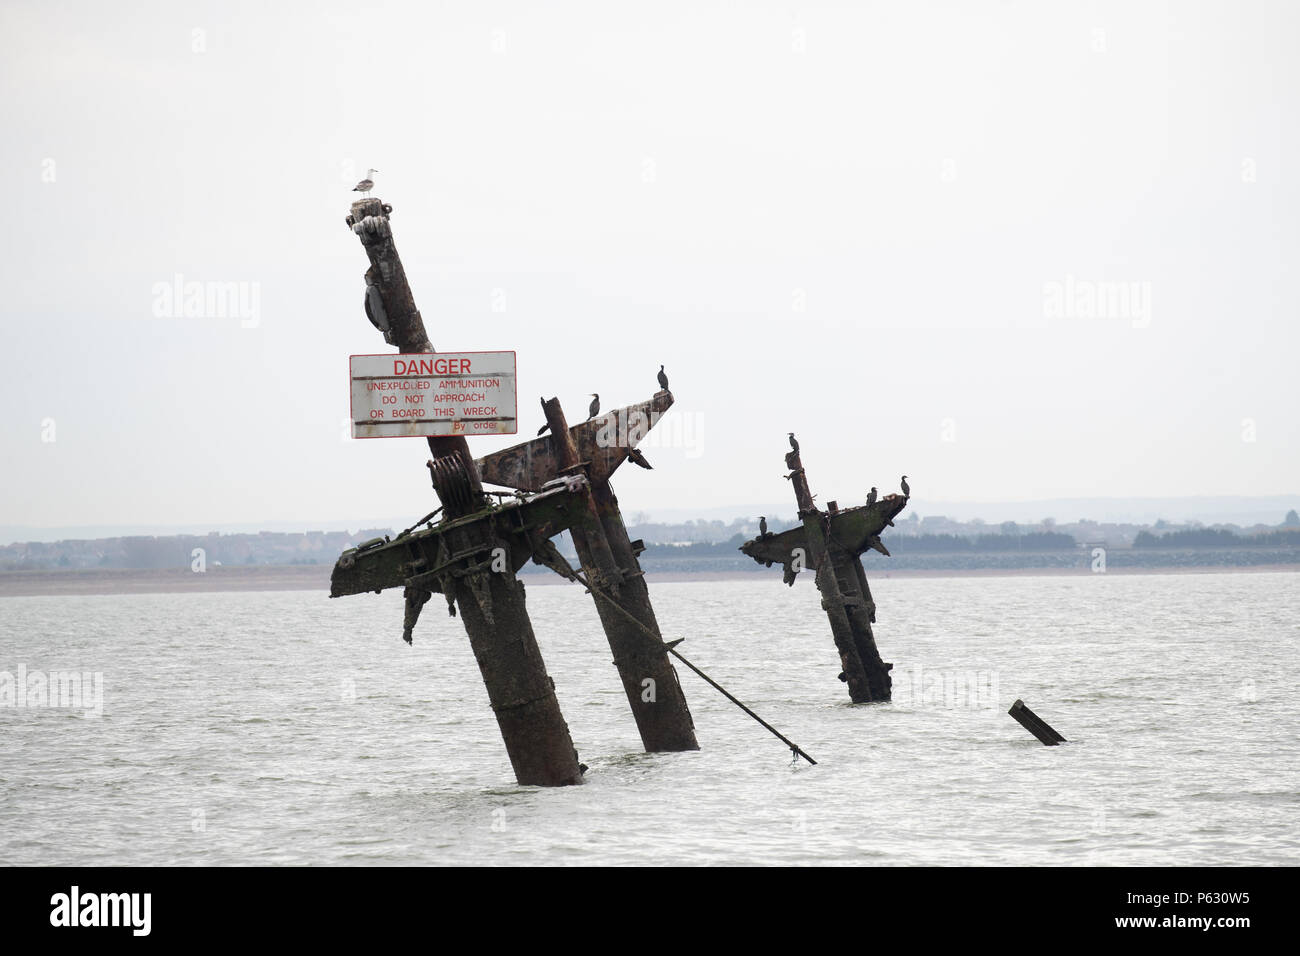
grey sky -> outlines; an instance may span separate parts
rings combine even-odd
[[[0,380],[0,440],[6,456],[0,524],[194,524],[420,513],[431,499],[421,439],[344,441],[348,355],[387,349],[361,313],[365,253],[344,225],[354,183],[373,165],[419,305],[439,350],[517,349],[522,439],[542,424],[537,396],[558,394],[575,420],[594,390],[611,406],[648,398],[663,361],[677,399],[670,447],[647,450],[657,470],[620,473],[618,493],[630,512],[784,499],[785,432],[798,432],[815,493],[848,502],[907,473],[917,501],[1013,501],[1063,497],[1288,494],[1300,490],[1295,267],[1300,211],[1294,167],[1300,87],[1296,7],[1284,3],[618,4],[55,4],[7,0],[0,8],[0,158],[9,188]],[[248,283],[256,317],[158,317],[155,287],[181,277],[205,283]],[[1087,297],[1107,282],[1134,294],[1130,315],[1088,315]],[[475,438],[476,453],[518,440]]]

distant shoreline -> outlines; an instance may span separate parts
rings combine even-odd
[[[91,596],[96,595],[301,590],[316,590],[328,595],[331,566],[319,565],[251,566],[247,567],[217,567],[198,574],[187,569],[163,570],[110,569],[0,572],[0,597],[45,596]],[[905,578],[1037,576],[1094,576],[1089,567],[1068,568],[872,570],[868,578]],[[1263,564],[1250,566],[1228,565],[1157,567],[1113,567],[1104,573],[1109,576],[1283,572],[1300,573],[1300,564]],[[649,583],[666,583],[770,580],[780,584],[779,570],[764,574],[762,570],[739,572],[648,572],[646,578]],[[555,574],[527,573],[520,577],[530,587],[568,584]]]

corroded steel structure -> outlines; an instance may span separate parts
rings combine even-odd
[[[801,525],[783,532],[764,534],[741,545],[740,550],[762,565],[782,565],[785,583],[791,586],[800,570],[813,570],[841,663],[841,676],[854,703],[881,702],[891,700],[891,663],[882,662],[872,630],[876,609],[860,558],[867,549],[889,555],[879,536],[907,504],[907,496],[891,494],[863,506],[840,510],[833,501],[824,512],[815,506],[797,446],[784,457],[795,496]]]
[[[430,477],[442,507],[396,537],[368,542],[342,553],[331,576],[331,597],[402,587],[406,598],[403,637],[409,642],[422,609],[435,593],[442,594],[453,617],[460,611],[518,782],[550,786],[581,783],[583,771],[532,630],[517,570],[529,559],[552,568],[567,567],[549,537],[570,530],[591,583],[618,604],[596,603],[646,750],[698,750],[690,715],[674,670],[659,632],[637,557],[641,544],[629,540],[608,479],[673,400],[666,388],[649,400],[569,429],[556,399],[543,404],[552,434],[474,461],[464,438],[428,438]],[[391,206],[368,197],[353,203],[347,224],[364,245],[371,264],[366,276],[365,314],[401,354],[433,352],[395,246],[390,221]],[[483,481],[517,490],[494,498],[483,491]]]
[[[673,403],[672,393],[664,389],[645,402],[615,410],[570,428],[556,399],[542,402],[550,434],[475,461],[486,482],[527,490],[539,489],[557,477],[580,474],[589,480],[593,525],[574,527],[572,535],[579,561],[591,581],[612,596],[617,606],[598,599],[595,603],[646,752],[698,750],[692,718],[658,625],[638,557],[645,546],[630,540],[609,479],[658,419]],[[651,641],[647,633],[659,636]]]

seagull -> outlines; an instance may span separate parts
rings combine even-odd
[[[591,392],[593,400],[590,404],[588,420],[590,420],[600,413],[600,403],[598,394]]]
[[[903,475],[901,481],[901,488],[905,497],[910,499],[910,489],[907,482],[907,476]]]
[[[867,506],[871,506],[876,502],[878,494],[877,488],[873,485],[867,496],[866,501]]]
[[[356,185],[353,190],[361,192],[368,197],[371,190],[374,186],[373,176],[378,170],[372,168],[367,170],[367,176]]]
[[[664,366],[662,363],[660,369],[657,375],[657,379],[660,386],[663,391],[669,391],[669,382],[664,370]]]
[[[767,523],[765,516],[760,516],[759,524],[760,532],[760,537],[765,538],[769,535]]]
[[[794,452],[798,454],[800,450],[799,444],[792,431],[791,433],[788,433],[789,439],[789,443]]]

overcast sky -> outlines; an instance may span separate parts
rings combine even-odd
[[[1297,131],[1300,94],[1297,6],[1284,3],[450,3],[4,3],[0,4],[0,159],[7,184],[0,434],[5,460],[0,525],[195,524],[418,514],[432,507],[423,439],[347,440],[348,355],[388,349],[362,313],[364,250],[345,226],[354,183],[372,166],[419,306],[438,350],[517,350],[521,439],[543,423],[537,397],[558,395],[576,421],[594,390],[609,408],[649,397],[662,361],[677,399],[651,473],[628,467],[615,483],[628,512],[788,499],[782,457],[794,429],[819,500],[857,501],[871,484],[891,492],[906,472],[917,500],[1010,501],[1059,497],[1289,494],[1300,490]],[[246,315],[169,315],[158,288],[183,282],[244,283]],[[472,438],[476,454],[517,439]]]

